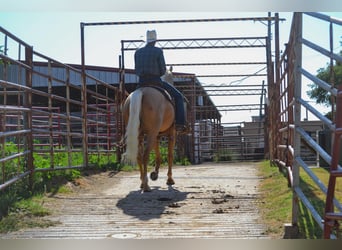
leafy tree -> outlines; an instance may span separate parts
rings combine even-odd
[[[331,96],[329,92],[323,89],[314,83],[313,83],[308,86],[311,88],[307,93],[310,98],[316,100],[317,105],[318,104],[323,104],[327,106],[331,106]],[[335,86],[341,84],[342,84],[342,64],[341,62],[337,62],[333,67],[332,69],[334,73],[334,78]],[[331,68],[330,64],[324,68],[320,68],[317,72],[317,73],[316,77],[328,83],[330,83],[331,79],[330,78],[330,72]],[[331,118],[331,112],[329,112],[326,116],[330,118]],[[342,51],[340,51],[340,55],[342,56]]]
[[[0,45],[0,54],[4,55],[5,53],[5,47],[2,45]],[[0,59],[0,65],[5,63],[4,62],[4,61],[1,57]]]

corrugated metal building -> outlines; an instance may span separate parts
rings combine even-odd
[[[100,80],[114,85],[118,85],[119,81],[119,69],[115,68],[108,67],[90,66],[86,66],[86,73],[95,77]],[[54,81],[52,82],[52,86],[62,86],[62,82],[65,82],[67,73],[65,68],[52,65],[49,70],[47,63],[39,62],[34,62],[34,71],[41,73],[43,75],[48,75],[50,69],[52,74],[53,78],[59,79],[61,82]],[[7,81],[24,84],[24,78],[25,71],[17,65],[7,65],[7,71],[3,73],[4,69],[0,64],[0,75],[6,74]],[[46,77],[40,76],[35,74],[33,77],[33,87],[47,87],[47,81]],[[133,70],[125,70],[125,82],[132,83],[136,83],[138,79]],[[81,85],[81,74],[78,74],[74,71],[70,71],[70,80],[72,83]],[[68,65],[76,69],[81,70],[81,65]],[[93,84],[90,82],[86,84]]]
[[[195,106],[208,107],[209,112],[205,112],[206,110],[202,112],[197,111],[196,120],[209,119],[220,119],[221,115],[212,101],[194,74],[190,79],[189,74],[179,73],[175,73],[174,83],[177,88],[186,96],[189,101],[195,99],[193,103]],[[46,88],[48,85],[48,78],[43,76],[48,76],[51,70],[52,80],[52,87],[64,86],[67,78],[67,73],[65,68],[57,65],[51,65],[50,68],[46,62],[34,62],[34,71],[40,73],[42,76],[38,74],[33,74],[33,88]],[[102,81],[118,87],[120,79],[119,69],[117,68],[97,66],[92,66],[86,65],[86,73]],[[0,64],[0,75],[6,76],[4,80],[25,85],[25,70],[16,65],[8,65],[5,73],[4,68]],[[138,82],[138,78],[133,69],[125,69],[125,86],[127,91],[130,92],[134,90]],[[71,83],[81,86],[81,73],[76,71],[71,71],[69,77]],[[81,65],[70,64],[68,65],[76,69],[81,70]],[[87,80],[87,85],[91,86],[95,84],[92,80]]]

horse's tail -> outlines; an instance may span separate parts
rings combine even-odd
[[[135,91],[134,91],[131,96],[130,98],[129,115],[128,123],[126,129],[125,137],[126,141],[126,151],[123,155],[123,161],[130,164],[136,164],[137,162],[138,150],[138,141],[140,122],[140,115],[143,92],[139,89]]]

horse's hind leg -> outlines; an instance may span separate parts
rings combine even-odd
[[[147,166],[149,161],[149,155],[153,147],[155,146],[157,135],[153,135],[149,134],[148,136],[147,134],[147,140],[142,159],[143,159],[143,162],[141,170],[141,176],[142,182],[141,187],[143,190],[144,191],[151,191],[151,190],[148,184],[147,170]]]
[[[154,148],[156,156],[155,163],[156,161],[155,166],[155,168],[153,172],[151,172],[150,176],[151,180],[155,181],[156,180],[158,179],[159,170],[161,163],[161,156],[159,148],[160,138],[158,137]]]
[[[175,144],[175,139],[176,133],[175,135],[175,130],[172,130],[169,135],[168,138],[168,170],[167,177],[168,177],[167,181],[167,185],[174,185],[175,183],[172,177],[172,173],[173,157],[173,152]]]
[[[144,139],[144,136],[139,136],[138,153],[137,161],[139,168],[140,172],[140,176],[141,182],[140,188],[144,190],[147,183],[147,179],[146,172],[144,172],[144,163],[143,159],[144,151],[143,143]]]

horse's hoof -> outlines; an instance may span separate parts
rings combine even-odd
[[[158,179],[158,173],[154,171],[150,173],[150,176],[151,180],[155,181],[156,180]]]
[[[140,186],[142,192],[150,192],[151,190],[151,189],[148,184],[144,185],[143,182]]]
[[[151,192],[152,191],[150,187],[149,186],[145,186],[147,187],[144,187],[142,191],[145,192]]]
[[[173,179],[171,178],[168,179],[166,184],[169,185],[174,185],[175,183]]]

